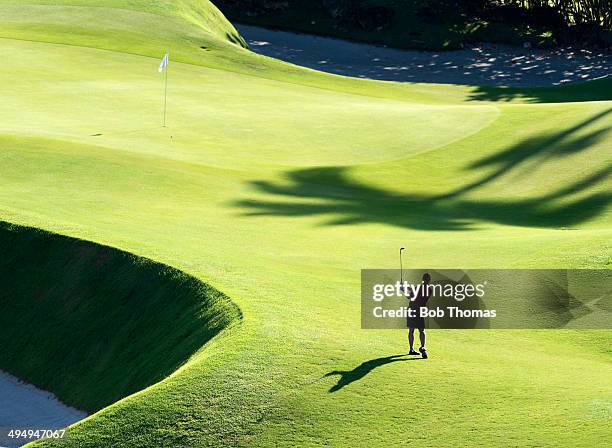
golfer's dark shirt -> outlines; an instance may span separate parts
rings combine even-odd
[[[416,298],[410,303],[410,308],[417,310],[421,308],[426,308],[427,303],[430,297],[431,296],[427,293],[429,288],[422,287],[424,288],[419,289],[419,293],[418,293]]]

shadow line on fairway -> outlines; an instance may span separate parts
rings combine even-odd
[[[612,172],[612,164],[607,164],[578,179],[562,185],[553,190],[529,197],[506,194],[500,198],[474,198],[469,195],[520,169],[526,170],[544,163],[586,151],[609,134],[612,127],[607,124],[585,133],[585,128],[608,117],[612,111],[610,107],[564,130],[545,133],[525,139],[498,152],[467,163],[463,168],[466,174],[476,173],[479,177],[442,193],[398,192],[370,186],[350,178],[350,168],[337,166],[294,170],[287,173],[287,182],[251,181],[251,185],[261,193],[291,199],[291,201],[244,199],[233,204],[248,209],[247,216],[329,216],[324,225],[339,225],[377,223],[420,230],[435,230],[444,231],[471,230],[476,222],[491,222],[505,225],[548,228],[565,228],[585,222],[601,214],[612,201],[612,191],[601,189],[590,192],[590,188],[597,187],[607,180]]]
[[[141,133],[145,133],[164,130],[168,130],[161,124],[155,127],[151,127],[132,129],[127,129],[115,131],[99,131],[95,133],[88,134],[89,137],[113,137],[129,135]]]
[[[372,359],[364,362],[359,365],[352,370],[336,370],[326,373],[323,378],[340,375],[340,377],[335,385],[330,388],[329,392],[331,393],[335,392],[356,381],[360,380],[377,368],[390,363],[416,360],[420,360],[423,358],[417,357],[407,358],[405,354],[401,354],[397,355],[394,355]]]
[[[601,101],[608,101],[612,99],[612,78],[608,77],[606,78],[593,80],[574,84],[550,87],[523,87],[501,86],[480,86],[474,87],[468,99],[470,101],[483,101],[510,102],[517,99],[521,99],[526,102],[531,103],[553,103],[576,102]]]

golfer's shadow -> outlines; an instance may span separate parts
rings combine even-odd
[[[404,357],[407,356],[402,354],[400,355],[395,355],[377,358],[366,361],[349,371],[342,371],[338,370],[332,371],[324,375],[324,378],[337,375],[340,375],[338,382],[330,388],[329,392],[335,392],[352,383],[361,379],[375,369],[379,367],[390,363],[423,359],[419,357]]]

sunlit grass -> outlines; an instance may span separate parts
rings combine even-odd
[[[5,86],[0,107],[0,217],[6,221],[28,225],[116,247],[180,269],[226,293],[243,312],[242,324],[222,333],[168,379],[107,408],[74,427],[67,446],[308,446],[477,445],[591,446],[609,435],[607,425],[592,410],[610,397],[609,332],[537,331],[430,331],[430,360],[387,363],[330,394],[339,377],[328,372],[350,371],[367,361],[407,352],[406,334],[389,331],[366,331],[359,328],[359,269],[396,267],[397,247],[405,246],[409,267],[608,267],[612,233],[610,225],[610,101],[551,103],[606,98],[609,81],[563,89],[515,89],[499,103],[495,94],[466,87],[385,83],[355,80],[305,70],[257,56],[223,39],[230,26],[219,21],[212,33],[184,21],[185,11],[167,16],[113,8],[61,8],[2,2],[0,6],[0,49],[11,68],[0,71],[0,85]],[[167,46],[171,47],[167,128],[161,128],[164,84],[156,69]]]

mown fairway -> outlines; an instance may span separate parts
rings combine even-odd
[[[467,445],[592,446],[610,437],[611,376],[610,331],[430,331],[429,361],[361,363],[407,352],[405,332],[360,330],[359,269],[396,267],[397,247],[406,246],[410,267],[612,267],[611,163],[612,83],[608,80],[566,89],[512,90],[367,82],[320,74],[256,56],[225,39],[235,31],[221,16],[200,28],[196,23],[214,11],[207,1],[156,2],[151,10],[144,1],[60,1],[38,6],[2,0],[0,4],[0,87],[0,219],[102,243],[168,264],[207,282],[226,294],[242,309],[242,321],[198,351],[185,366],[164,381],[104,409],[75,426],[66,446],[387,446],[412,443],[437,447]],[[171,53],[167,128],[162,128],[163,76],[156,69],[167,47]],[[350,383],[330,393],[342,376]]]

